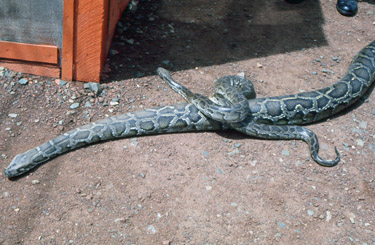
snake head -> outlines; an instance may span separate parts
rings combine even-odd
[[[7,177],[14,177],[23,174],[33,168],[41,162],[39,161],[33,157],[31,156],[35,156],[35,149],[32,149],[28,151],[17,155],[16,155],[9,165],[5,170],[4,173]]]

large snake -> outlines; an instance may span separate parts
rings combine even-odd
[[[216,92],[210,100],[203,96],[195,94],[173,80],[168,71],[160,68],[156,71],[169,86],[184,97],[190,103],[172,105],[135,112],[128,113],[97,121],[77,128],[63,134],[43,144],[18,155],[11,162],[4,172],[6,176],[11,177],[20,175],[52,158],[82,146],[96,142],[120,138],[144,135],[192,131],[213,131],[231,128],[252,136],[269,139],[301,139],[308,143],[312,158],[318,163],[324,166],[333,166],[337,164],[340,158],[337,151],[337,158],[332,161],[323,160],[318,155],[319,145],[316,135],[309,129],[295,125],[312,123],[331,116],[351,105],[363,96],[375,79],[375,40],[359,52],[350,65],[348,70],[342,79],[330,86],[319,90],[291,95],[254,99],[252,84],[246,85],[245,79],[235,76],[226,77],[219,79]],[[233,84],[234,88],[228,86]]]

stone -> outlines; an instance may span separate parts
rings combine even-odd
[[[70,107],[70,109],[74,109],[78,108],[80,104],[76,102],[77,103],[73,103]]]
[[[24,78],[21,79],[17,82],[22,85],[27,85],[28,84],[28,80]]]

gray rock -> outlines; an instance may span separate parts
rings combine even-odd
[[[153,225],[149,225],[147,228],[147,230],[153,234],[157,233],[157,231]]]
[[[70,107],[71,109],[75,109],[78,108],[80,104],[76,102],[77,103],[73,103]]]
[[[282,156],[289,156],[290,154],[288,150],[284,149],[283,151],[282,149]]]
[[[99,83],[94,83],[90,82],[88,85],[90,90],[97,96],[101,94],[100,93],[102,92],[102,89]]]
[[[21,79],[17,82],[22,85],[27,85],[28,84],[28,80],[24,78]]]
[[[67,84],[67,82],[63,80],[60,80],[59,82],[59,86],[63,86]]]
[[[279,227],[281,228],[285,228],[288,226],[286,224],[282,222],[278,222]]]
[[[202,151],[202,155],[203,154],[205,158],[209,157],[209,153],[206,151]]]
[[[367,128],[367,122],[366,121],[362,121],[359,123],[359,127],[365,129]]]
[[[88,101],[86,101],[85,106],[85,107],[90,108],[92,108],[92,106],[90,102]]]
[[[18,114],[12,113],[11,113],[7,115],[10,116],[8,117],[14,118],[18,117]]]

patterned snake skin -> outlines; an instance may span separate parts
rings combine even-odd
[[[334,166],[339,160],[339,154],[334,161],[324,161],[317,155],[319,146],[316,135],[308,129],[294,125],[312,123],[328,117],[348,107],[358,100],[368,89],[375,79],[375,40],[358,53],[352,62],[347,72],[341,80],[331,86],[315,91],[290,95],[255,99],[253,95],[245,95],[248,105],[243,104],[243,97],[239,97],[228,95],[232,90],[225,90],[224,84],[224,92],[220,91],[212,98],[213,103],[209,105],[196,103],[197,107],[192,103],[172,105],[125,114],[102,120],[74,129],[28,151],[16,156],[4,172],[6,176],[11,177],[20,175],[52,158],[79,147],[96,142],[120,138],[152,134],[171,133],[175,132],[221,130],[231,128],[252,136],[270,139],[301,139],[309,144],[312,157],[315,161],[324,166]],[[160,69],[159,74],[166,81],[165,73],[160,74]],[[245,94],[253,89],[245,89]],[[235,108],[232,114],[229,108]],[[191,102],[189,95],[186,99]],[[220,115],[223,109],[225,114]],[[209,108],[214,109],[210,113]]]

